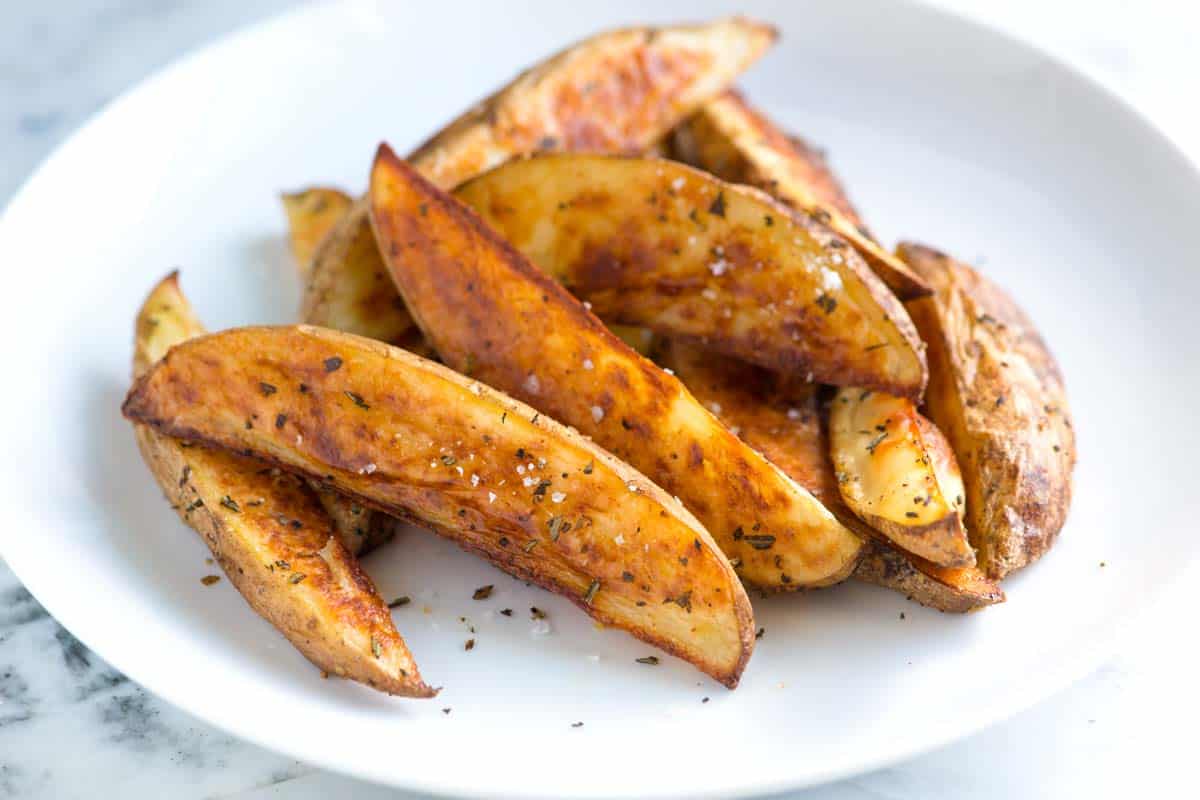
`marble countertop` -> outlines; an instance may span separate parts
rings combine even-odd
[[[332,796],[361,798],[410,797],[327,773],[239,741],[163,703],[101,661],[49,616],[0,561],[0,798],[224,798],[297,800]],[[1115,659],[1072,688],[1009,721],[943,749],[892,768],[795,795],[806,800],[833,800],[1109,796],[1156,793],[1180,797],[1191,776],[1192,721],[1200,717],[1200,697],[1193,678],[1200,666],[1200,647],[1191,613],[1197,605],[1184,586],[1164,602],[1152,625],[1135,633]],[[4,203],[43,158],[91,114],[129,86],[198,44],[293,5],[285,0],[207,0],[193,4],[163,0],[47,0],[41,3],[0,3],[0,171],[0,203]],[[1200,70],[1200,10],[1169,0],[1134,5],[1114,0],[1016,0],[1002,5],[979,0],[938,0],[937,4],[983,20],[1032,41],[1080,66],[1145,112],[1200,162],[1200,116],[1193,101]]]

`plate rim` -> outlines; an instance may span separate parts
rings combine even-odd
[[[876,748],[868,758],[861,757],[853,747],[844,749],[848,755],[792,778],[748,780],[732,791],[738,796],[771,795],[815,787],[887,767],[946,746],[1016,716],[1089,675],[1111,658],[1138,628],[1137,624],[1165,605],[1200,562],[1193,558],[1151,589],[1135,604],[1113,619],[1107,631],[1098,634],[1072,657],[1060,659],[1028,690],[1015,686],[993,696],[971,715],[927,721],[918,740],[897,739],[890,748]],[[207,713],[201,697],[165,690],[157,675],[146,676],[122,654],[114,657],[64,621],[76,617],[67,605],[60,605],[53,591],[41,595],[35,587],[44,588],[37,569],[22,569],[22,556],[12,559],[14,537],[0,537],[0,555],[26,590],[66,629],[104,660],[161,700],[197,719],[266,750],[297,759],[315,767],[381,785],[443,797],[471,796],[499,800],[563,797],[559,794],[482,788],[448,774],[435,782],[415,775],[398,783],[390,772],[367,765],[360,769],[346,766],[317,748],[270,741],[236,716]],[[330,0],[317,0],[245,24],[192,48],[132,84],[86,118],[31,171],[0,210],[0,245],[5,241],[14,208],[21,207],[32,190],[81,139],[142,94],[219,51],[261,36],[270,29],[294,26],[297,20],[338,5]],[[992,38],[1000,46],[1037,56],[1058,68],[1136,127],[1140,137],[1157,145],[1188,173],[1200,193],[1200,152],[1193,156],[1147,112],[1070,54],[1056,52],[988,20],[927,0],[891,0],[891,5],[934,15]],[[726,789],[658,791],[638,796],[658,798],[685,797],[700,799],[734,796]],[[586,790],[576,797],[593,797]]]

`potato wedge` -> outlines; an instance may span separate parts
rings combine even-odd
[[[323,187],[314,187],[292,193],[282,193],[281,199],[289,224],[289,241],[296,264],[301,276],[307,278],[316,249],[330,230],[336,226],[349,210],[353,203],[353,198],[338,189]]]
[[[447,189],[515,155],[541,150],[579,150],[637,154],[659,146],[672,127],[725,88],[772,44],[777,34],[770,26],[737,17],[702,25],[625,29],[598,34],[540,63],[442,129],[409,157],[414,167],[440,188]],[[398,344],[397,337],[413,325],[391,286],[378,278],[383,271],[363,209],[357,205],[317,254],[302,311],[304,321]]]
[[[378,510],[425,525],[517,576],[565,595],[598,621],[625,630],[688,661],[726,685],[735,687],[754,646],[752,610],[737,577],[704,528],[678,503],[643,476],[586,439],[527,406],[430,361],[376,341],[309,326],[233,330],[193,340],[177,348],[134,385],[123,407],[126,416],[168,434],[258,456],[316,480]],[[270,424],[244,424],[259,418]]]
[[[962,523],[965,512],[965,494],[961,473],[947,441],[928,419],[922,416],[911,401],[882,393],[843,388],[837,392],[829,411],[830,451],[842,498],[852,511],[902,549],[937,564],[949,567],[974,566],[975,556]]]
[[[625,345],[575,299],[490,230],[472,211],[425,180],[383,145],[376,160],[371,183],[372,221],[393,275],[415,319],[447,364],[508,392],[593,437],[600,444],[643,471],[697,515],[731,559],[743,579],[764,588],[789,589],[838,581],[851,571],[862,543],[806,492],[729,432],[675,380]]]
[[[676,162],[576,154],[551,154],[513,161],[463,184],[455,193],[523,254],[588,302],[599,316],[620,323],[641,325],[669,336],[697,339],[709,348],[776,370],[810,375],[818,382],[865,387],[914,398],[921,397],[926,379],[923,346],[903,307],[854,252],[808,216],[793,213],[756,189],[729,184]]]
[[[699,401],[710,407],[729,428],[817,497],[839,520],[866,540],[865,551],[853,577],[904,593],[910,600],[949,613],[963,613],[1004,601],[1004,593],[975,568],[944,568],[899,550],[858,518],[842,501],[829,452],[816,387],[777,376],[761,368],[678,341],[659,342],[654,356],[661,364],[673,370]]]
[[[730,90],[708,103],[676,129],[672,143],[674,154],[683,161],[710,172],[727,181],[755,186],[764,190],[786,205],[811,216],[843,238],[854,248],[866,263],[901,300],[929,295],[930,289],[905,263],[882,248],[862,225],[823,159],[810,147],[800,147],[761,113],[749,106],[738,92]]]
[[[1058,365],[1029,318],[1001,288],[971,268],[935,250],[915,244],[901,244],[897,253],[934,288],[934,296],[909,302],[909,309],[929,347],[931,380],[925,408],[930,417],[947,436],[962,470],[967,499],[967,527],[981,569],[996,580],[1036,560],[1049,549],[1066,520],[1070,502],[1076,449],[1064,384]]]
[[[320,670],[367,684],[386,693],[415,697],[432,697],[437,692],[426,685],[376,588],[338,538],[332,522],[303,482],[255,460],[170,438],[144,425],[135,425],[136,438],[144,460],[181,519],[201,535],[229,579],[255,611],[270,622]],[[146,374],[176,344],[204,333],[172,274],[158,284],[148,297],[136,320],[134,375]]]
[[[409,161],[439,188],[450,188],[519,154],[549,150],[630,153],[642,153],[691,112],[723,90],[776,40],[777,33],[773,27],[738,16],[705,24],[657,28],[641,27],[605,32],[571,46],[520,75],[514,81],[461,116],[412,153]]]

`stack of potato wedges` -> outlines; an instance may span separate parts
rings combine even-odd
[[[733,689],[753,651],[755,624],[746,587],[788,592],[856,579],[885,586],[942,612],[969,612],[1005,600],[998,581],[1046,553],[1066,519],[1075,449],[1063,380],[1033,324],[1002,289],[968,266],[924,245],[901,244],[893,253],[875,239],[818,150],[774,124],[730,87],[777,39],[772,27],[739,17],[700,25],[618,30],[584,40],[528,70],[402,158],[383,143],[371,164],[365,196],[322,187],[283,196],[292,247],[306,285],[299,325],[205,332],[171,274],[153,289],[137,317],[132,386],[123,406],[147,464],[183,521],[200,533],[242,596],[320,669],[399,696],[433,696],[358,557],[388,540],[401,522],[434,531],[514,575],[570,598],[584,613],[676,655]]]

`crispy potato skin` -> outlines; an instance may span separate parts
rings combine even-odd
[[[895,590],[923,605],[953,614],[971,611],[1004,601],[1004,593],[975,568],[944,568],[894,548],[882,535],[864,523],[843,503],[830,456],[816,386],[783,379],[757,367],[677,341],[660,342],[654,357],[674,371],[700,401],[718,410],[718,416],[749,445],[755,448],[818,498],[836,517],[866,540],[864,550],[853,577]]]
[[[967,492],[967,527],[982,570],[996,580],[1036,560],[1049,549],[1066,519],[1070,503],[1076,450],[1064,383],[1058,365],[1028,317],[1001,288],[970,267],[926,246],[904,243],[897,251],[934,289],[934,295],[909,303],[910,311],[928,345],[932,378],[925,406],[930,417],[947,436],[961,467]]]
[[[747,184],[764,190],[786,205],[812,217],[849,242],[873,271],[903,300],[928,295],[931,290],[907,265],[881,247],[864,227],[823,157],[809,146],[801,145],[778,128],[760,112],[749,106],[739,93],[729,90],[704,106],[675,130],[672,145],[676,157],[730,182]]]
[[[753,617],[747,597],[731,567],[702,526],[685,509],[640,474],[577,434],[529,407],[432,362],[375,341],[308,326],[286,328],[247,328],[195,339],[175,349],[133,387],[123,409],[127,416],[168,434],[254,455],[315,479],[367,506],[426,525],[513,574],[565,595],[600,622],[624,629],[686,660],[730,687],[735,686],[753,648]],[[247,427],[245,420],[268,421]]]
[[[296,264],[302,277],[307,278],[311,267],[311,261],[320,243],[345,215],[353,204],[353,199],[341,190],[325,187],[314,187],[291,193],[282,193],[281,199],[289,224],[289,241]]]
[[[364,683],[387,693],[415,697],[431,697],[437,692],[426,685],[374,585],[338,538],[330,519],[301,480],[251,459],[170,438],[146,426],[135,425],[135,435],[144,460],[182,521],[200,533],[230,580],[257,613],[272,623],[304,655],[322,671]],[[139,314],[136,325],[134,375],[145,374],[176,344],[204,333],[172,275],[155,286]]]
[[[903,307],[851,249],[806,215],[797,215],[755,189],[725,183],[674,161],[557,153],[513,161],[468,182],[455,193],[528,258],[564,283],[573,293],[589,301],[597,315],[618,322],[645,326],[669,336],[701,339],[705,346],[776,370],[811,375],[820,382],[868,387],[919,398],[926,382],[923,346]]]
[[[743,579],[766,589],[789,589],[838,581],[851,570],[861,543],[807,493],[725,429],[678,382],[617,339],[583,305],[494,233],[469,209],[431,185],[383,145],[373,171],[371,189],[373,223],[396,282],[420,327],[449,365],[504,390],[576,428],[644,472],[698,516],[736,566]]]
[[[579,43],[537,65],[445,127],[409,156],[414,168],[440,188],[450,189],[467,179],[518,154],[547,150],[579,150],[637,154],[659,145],[673,126],[723,89],[774,43],[774,28],[738,17],[703,25],[627,29],[603,33]],[[364,214],[359,206],[344,219],[316,255],[301,317],[307,322],[395,343],[413,324],[390,284],[378,279],[383,270]]]
[[[975,557],[961,519],[965,511],[965,494],[959,469],[946,440],[909,400],[881,393],[842,388],[832,400],[829,416],[830,451],[842,498],[852,511],[902,549],[940,565],[951,567],[974,566]]]
[[[605,32],[576,44],[536,66],[444,128],[412,154],[409,161],[439,188],[450,188],[517,155],[536,151],[555,150],[623,153],[642,153],[687,115],[721,91],[765,52],[778,36],[773,28],[738,16],[702,25],[628,29]]]
[[[988,606],[1004,602],[1006,597],[999,585],[975,567],[942,567],[877,541],[871,541],[855,573],[857,579],[897,591],[907,596],[910,600],[946,613],[969,613]]]

